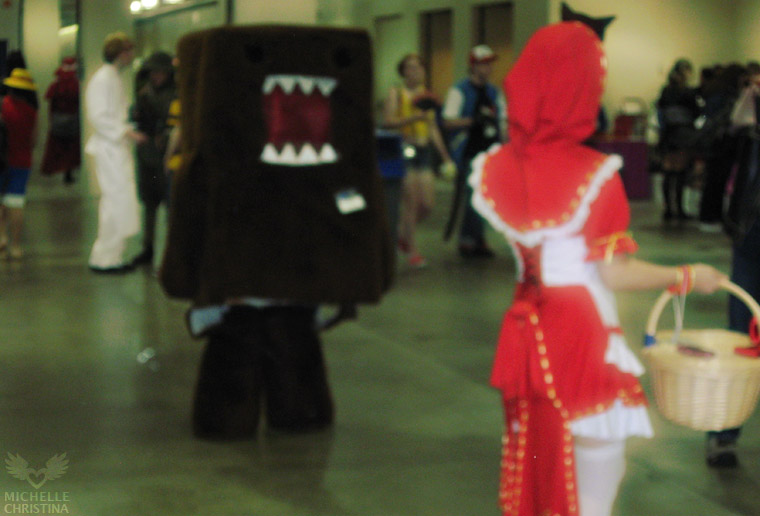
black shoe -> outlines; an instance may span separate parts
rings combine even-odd
[[[494,258],[494,253],[488,246],[484,245],[476,245],[460,244],[458,249],[461,257],[466,258]]]
[[[115,275],[124,274],[130,272],[134,270],[133,266],[129,264],[122,264],[124,265],[109,267],[103,267],[89,266],[90,270],[94,273],[100,274]]]
[[[154,256],[154,252],[152,248],[146,248],[131,261],[131,266],[135,267],[143,265],[152,265]]]
[[[738,460],[736,454],[733,452],[722,452],[717,454],[709,456],[706,459],[707,465],[710,467],[720,469],[725,469],[734,468],[738,467]]]
[[[706,462],[709,467],[716,468],[736,468],[738,465],[738,459],[735,451],[736,445],[736,441],[726,441],[712,436],[708,438],[707,447]]]

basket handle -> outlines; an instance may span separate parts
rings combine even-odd
[[[655,342],[655,335],[657,323],[666,304],[672,299],[673,295],[667,288],[656,301],[650,312],[647,322],[644,343],[645,346],[652,346]],[[760,306],[747,292],[737,285],[727,280],[721,282],[720,288],[727,291],[742,301],[748,307],[756,321],[760,320]]]

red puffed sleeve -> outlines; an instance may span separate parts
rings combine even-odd
[[[615,173],[601,188],[598,197],[590,204],[590,213],[583,231],[589,251],[586,261],[611,260],[614,255],[635,252],[638,247],[628,231],[630,219],[630,212],[627,197],[619,174]]]

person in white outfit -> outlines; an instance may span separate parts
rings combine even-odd
[[[136,192],[133,157],[131,144],[144,142],[146,138],[144,134],[137,131],[128,123],[128,101],[127,90],[121,75],[122,70],[130,65],[134,58],[134,45],[124,32],[107,35],[103,51],[104,63],[89,80],[85,95],[87,120],[93,128],[93,133],[87,142],[85,151],[93,157],[96,175],[101,193],[99,205],[98,233],[89,258],[89,266],[92,271],[100,273],[123,273],[132,269],[123,259],[127,239],[137,233],[140,227],[139,208]]]

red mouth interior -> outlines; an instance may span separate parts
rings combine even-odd
[[[265,118],[268,124],[268,143],[273,144],[279,152],[285,144],[292,143],[298,151],[304,144],[309,143],[319,152],[323,144],[329,142],[331,119],[331,114],[329,98],[324,96],[316,89],[309,95],[305,95],[297,86],[291,94],[286,94],[278,84],[271,93],[263,95],[263,106]]]

